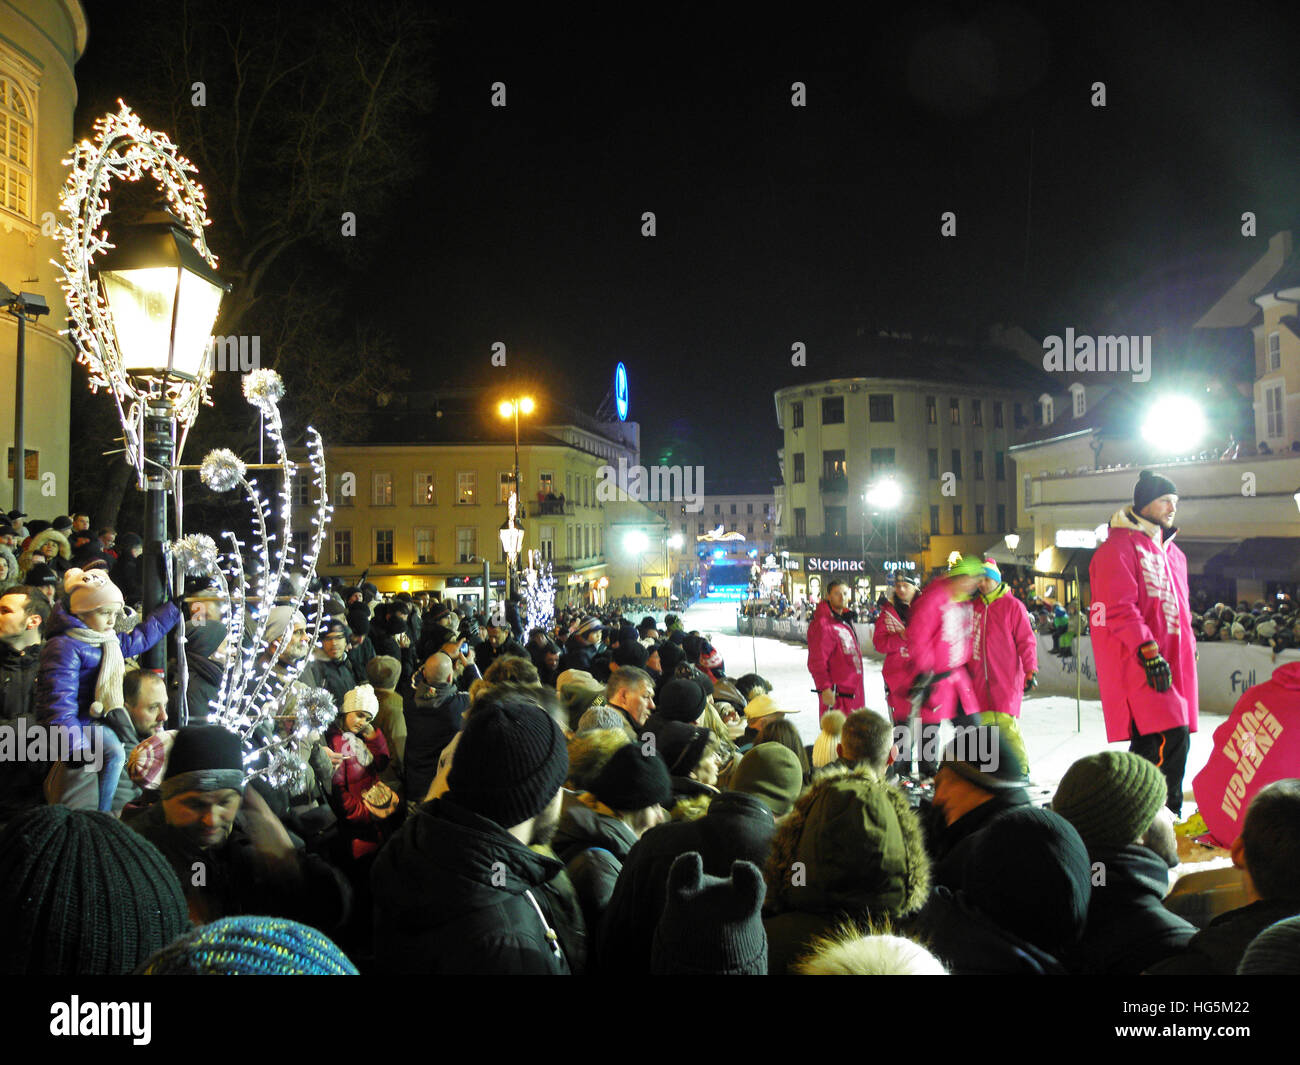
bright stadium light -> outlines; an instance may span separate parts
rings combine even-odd
[[[1181,454],[1191,452],[1201,443],[1206,431],[1205,416],[1200,404],[1188,397],[1175,395],[1161,398],[1151,406],[1142,427],[1142,436],[1148,444],[1166,453]]]
[[[897,509],[902,499],[902,489],[895,480],[887,478],[877,482],[868,489],[865,500],[872,506],[880,510],[889,511]]]
[[[645,533],[638,531],[633,531],[626,534],[623,542],[626,550],[633,553],[641,553],[647,550],[649,543],[648,538]]]

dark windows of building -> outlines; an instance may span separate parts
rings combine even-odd
[[[961,504],[953,504],[953,535],[963,535],[963,509]]]
[[[802,401],[797,401],[792,403],[791,410],[791,429],[801,429],[804,425],[804,406]]]
[[[894,396],[890,394],[871,394],[869,398],[869,419],[873,422],[894,422]]]
[[[844,396],[823,397],[821,402],[822,412],[822,425],[844,423]]]
[[[792,484],[800,484],[805,482],[804,453],[794,453],[792,456]]]
[[[929,514],[930,534],[934,536],[940,535],[940,505],[931,505],[929,508]]]
[[[847,508],[842,506],[827,506],[825,510],[825,524],[827,537],[845,537],[847,533]]]

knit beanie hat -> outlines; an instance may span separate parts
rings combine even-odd
[[[1132,752],[1107,750],[1077,760],[1061,779],[1050,807],[1074,826],[1090,852],[1132,844],[1145,833],[1167,798],[1167,786],[1163,774],[1152,762]]]
[[[367,662],[366,667],[367,678],[375,689],[394,690],[399,680],[401,671],[401,664],[395,657],[384,655],[374,657]]]
[[[980,577],[984,576],[984,561],[980,558],[972,555],[963,557],[951,566],[948,572],[950,576],[967,576]]]
[[[1008,729],[994,724],[960,728],[944,749],[941,758],[941,765],[950,769],[966,780],[987,791],[994,792],[1007,791],[1025,787],[1028,781],[1022,749]]]
[[[73,527],[73,522],[70,516],[64,515],[60,515],[55,518],[51,527],[57,531],[65,533]]]
[[[1237,970],[1237,975],[1300,975],[1300,914],[1273,924],[1257,935],[1247,948]]]
[[[603,630],[603,623],[597,618],[586,618],[574,629],[574,635],[579,636],[586,636],[593,632]]]
[[[227,626],[220,621],[204,620],[203,624],[193,623],[187,624],[185,630],[187,655],[203,658],[209,658],[227,637]]]
[[[359,975],[357,969],[334,942],[314,928],[283,918],[263,916],[238,916],[224,918],[189,931],[144,962],[137,971],[137,975]]]
[[[269,611],[265,634],[265,638],[268,644],[276,642],[289,630],[299,622],[306,626],[306,620],[304,615],[289,605],[278,605]]]
[[[803,788],[802,768],[796,755],[791,749],[779,743],[767,742],[755,745],[741,760],[730,780],[730,790],[752,795],[769,807],[775,817],[782,817],[789,813]]]
[[[705,875],[701,854],[691,850],[675,858],[669,873],[665,909],[653,936],[651,975],[767,975],[767,936],[760,916],[766,889],[761,871],[751,862],[736,860],[727,879]]]
[[[58,574],[45,562],[37,562],[27,571],[25,582],[29,587],[57,587],[59,583]]]
[[[694,723],[704,711],[708,693],[697,681],[687,678],[677,678],[667,682],[656,698],[655,712],[661,717],[675,722]]]
[[[673,796],[670,775],[664,760],[655,753],[645,754],[640,745],[628,743],[616,750],[589,786],[589,790],[602,802],[617,811],[637,811],[656,805],[667,805]]]
[[[594,781],[615,751],[631,742],[627,731],[621,724],[615,728],[580,731],[568,741],[567,750],[569,761],[569,778],[574,788],[580,791],[590,790]]]
[[[820,723],[821,729],[813,745],[812,764],[814,768],[821,768],[834,762],[838,758],[837,750],[846,718],[842,711],[830,710],[823,715]]]
[[[1001,928],[1011,932],[1054,956],[1077,943],[1084,929],[1091,892],[1091,869],[1084,841],[1070,823],[1055,812],[1029,805],[1007,811],[983,829],[964,866],[963,887],[971,902]]]
[[[230,788],[244,793],[245,783],[241,742],[236,733],[217,725],[193,725],[177,730],[161,786],[161,797],[165,799],[187,791],[216,791]]]
[[[379,707],[378,700],[373,688],[370,684],[358,685],[344,694],[341,714],[345,715],[354,712],[366,713],[373,719],[378,713]]]
[[[578,722],[577,733],[599,730],[623,730],[626,726],[626,720],[620,710],[604,703],[590,707],[583,713]]]
[[[447,799],[506,828],[519,824],[544,811],[560,789],[568,775],[569,763],[565,738],[559,726],[527,690],[515,685],[498,685],[480,698],[464,727],[448,779]]]
[[[1139,513],[1154,500],[1164,495],[1169,494],[1178,495],[1177,489],[1172,481],[1148,469],[1142,471],[1134,490],[1134,511]]]
[[[999,568],[994,560],[986,557],[983,561],[983,576],[996,582],[1001,583],[1002,577]]]
[[[623,641],[612,653],[612,661],[621,666],[631,666],[644,669],[649,656],[648,650],[636,639]],[[636,630],[631,630],[634,634]]]
[[[128,755],[127,770],[130,780],[138,787],[145,791],[155,790],[159,788],[166,770],[170,752],[177,734],[175,730],[163,730],[148,737],[133,748]]]
[[[22,812],[0,834],[0,973],[29,976],[124,975],[189,927],[187,904],[175,871],[155,845],[108,813],[75,810],[62,805],[38,807]]]
[[[669,769],[673,777],[688,777],[699,764],[713,734],[710,729],[673,720],[661,720],[655,730],[656,747]]]
[[[684,654],[680,645],[672,640],[665,640],[659,646],[659,655],[663,676],[670,677],[674,674],[677,667],[684,659]]]
[[[65,573],[64,582],[65,590],[69,592],[69,607],[72,614],[87,613],[109,605],[124,606],[124,598],[122,593],[103,570],[83,570],[77,567],[72,567]]]

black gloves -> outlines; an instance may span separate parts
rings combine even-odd
[[[909,690],[909,697],[914,706],[920,706],[925,704],[929,697],[930,690],[933,684],[935,673],[927,671],[920,673],[915,677]]]
[[[1138,650],[1138,658],[1145,671],[1148,685],[1158,692],[1162,693],[1169,690],[1172,685],[1172,679],[1169,663],[1161,656],[1157,643],[1153,640],[1141,645]]]
[[[1036,676],[1036,672],[1030,672],[1025,678],[1025,682],[1023,690],[1023,694],[1027,694],[1031,691],[1037,688],[1038,684]]]

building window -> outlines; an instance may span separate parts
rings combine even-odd
[[[292,505],[304,507],[310,505],[311,497],[312,474],[299,468],[293,477],[291,483],[290,496]]]
[[[804,453],[794,453],[792,457],[793,461],[792,470],[792,483],[797,485],[805,482],[805,474]]]
[[[939,453],[937,449],[931,448],[927,451],[928,465],[928,478],[934,480],[939,479]]]
[[[804,425],[804,406],[802,401],[797,401],[792,403],[791,408],[791,429],[801,429]]]
[[[981,534],[985,533],[985,506],[982,504],[975,504],[975,534]]]
[[[960,400],[957,398],[952,398],[949,405],[950,413],[950,424],[956,426],[961,424],[960,413]]]
[[[29,220],[33,218],[32,165],[31,158],[33,127],[33,115],[32,106],[25,92],[11,79],[0,76],[0,207]]]
[[[993,403],[994,425],[995,428],[1003,428],[1004,424],[1003,405],[1001,401],[996,401]]]
[[[951,471],[959,481],[962,477],[961,453],[960,449],[953,448],[951,452]]]
[[[719,516],[721,513],[721,505],[716,503],[715,502],[713,512],[715,516]]]
[[[971,414],[973,426],[983,427],[982,410],[982,400],[972,400],[972,410]]]
[[[697,536],[701,536],[705,535],[705,522],[697,522]]]
[[[1023,507],[1027,510],[1033,506],[1032,489],[1032,482],[1029,474],[1025,474],[1023,478]]]
[[[999,451],[995,451],[995,479],[998,481],[1005,481],[1005,456],[1003,452]]]
[[[393,500],[392,473],[373,473],[372,478],[372,506],[393,506]]]
[[[746,513],[751,516],[754,512],[754,505],[751,503],[747,503],[746,506],[747,508]]]
[[[1277,332],[1273,332],[1268,335],[1267,341],[1268,359],[1268,367],[1269,371],[1275,371],[1280,369],[1280,334]]]
[[[751,523],[747,523],[747,536],[752,538],[754,534],[754,525],[751,521]]]
[[[822,476],[827,479],[843,479],[847,478],[846,452],[841,449],[823,451],[823,469]]]
[[[310,548],[311,533],[305,531],[293,531],[291,534],[291,540],[296,558],[301,560],[306,555]]]
[[[499,484],[498,499],[498,503],[507,503],[513,490],[513,471],[509,471],[498,474],[498,486]]]
[[[413,490],[412,503],[416,506],[431,506],[436,504],[435,474],[429,470],[413,473]]]
[[[894,396],[890,394],[871,394],[869,398],[869,419],[873,422],[894,422]]]
[[[539,477],[539,491],[543,499],[554,494],[554,487],[555,481],[553,471],[541,471]]]
[[[1006,533],[1006,505],[1000,503],[996,505],[997,523],[997,533]]]
[[[471,563],[477,554],[476,539],[476,527],[457,527],[456,531],[457,543],[457,559],[459,564]]]
[[[892,448],[874,448],[869,452],[873,471],[894,468],[896,464],[896,450]]]
[[[1284,429],[1282,404],[1283,394],[1283,387],[1280,383],[1264,389],[1266,401],[1266,434],[1270,439],[1283,437]]]
[[[330,501],[337,507],[352,507],[355,502],[355,475],[351,473],[336,473],[331,475],[331,484]]]
[[[346,530],[334,529],[332,536],[332,558],[334,566],[352,566],[352,530]]]
[[[574,539],[575,527],[571,525],[566,527],[566,558],[572,559],[574,557]]]
[[[844,423],[844,397],[840,396],[824,397],[821,402],[822,418],[823,425]]]
[[[831,537],[843,537],[847,535],[847,508],[838,506],[825,507],[825,522],[826,534]]]
[[[929,515],[930,535],[935,536],[940,535],[940,505],[931,505],[929,508]]]
[[[733,503],[730,506],[730,514],[734,516],[737,512],[737,505]]]
[[[926,403],[927,423],[933,425],[937,425],[937,400],[935,396],[926,396]]]
[[[963,535],[963,524],[962,505],[953,504],[953,535]]]
[[[553,525],[540,526],[539,533],[539,546],[541,559],[545,561],[551,561],[554,557],[554,550],[555,528]]]
[[[806,538],[807,534],[806,525],[806,510],[803,508],[794,508],[795,538]]]
[[[591,526],[583,526],[583,558],[591,557],[592,553],[591,530]]]
[[[376,529],[375,534],[375,553],[374,558],[375,564],[386,565],[393,564],[394,531],[390,529]]]
[[[477,504],[477,473],[473,471],[457,471],[457,505],[472,505]]]
[[[1075,418],[1082,417],[1086,412],[1086,408],[1085,389],[1083,385],[1077,383],[1072,385],[1070,389],[1072,394],[1073,402],[1073,413]]]
[[[1054,420],[1054,403],[1052,397],[1044,393],[1039,400],[1041,423],[1044,426],[1050,426]]]
[[[983,455],[982,450],[975,450],[973,455],[974,461],[974,478],[977,480],[984,480]]]
[[[434,542],[433,529],[429,527],[415,527],[414,532],[414,552],[416,564],[432,564],[436,562],[434,550]]]

